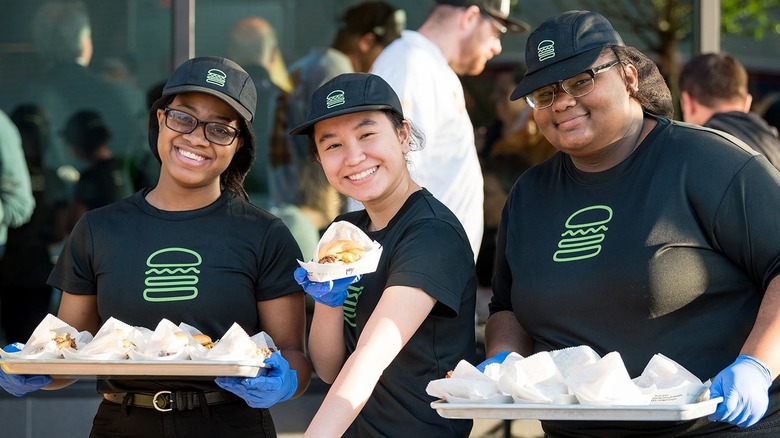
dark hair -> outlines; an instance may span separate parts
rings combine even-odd
[[[245,119],[239,115],[238,117],[239,123],[240,137],[243,141],[243,146],[237,150],[231,162],[226,170],[220,175],[220,181],[223,188],[232,192],[246,200],[250,199],[243,185],[246,176],[250,169],[255,158],[256,149],[255,146],[255,136],[251,122],[247,123]],[[176,95],[161,96],[152,106],[149,115],[149,144],[153,154],[160,161],[159,153],[157,149],[157,141],[159,134],[159,126],[157,118],[157,110],[164,108],[173,101]]]
[[[698,55],[690,59],[682,68],[679,75],[679,86],[680,92],[688,92],[692,98],[704,105],[711,107],[716,106],[718,100],[744,99],[748,93],[748,77],[747,72],[743,65],[730,55],[726,53],[712,53]]]
[[[95,151],[100,147],[107,144],[111,137],[111,133],[108,127],[102,119],[98,112],[91,110],[82,110],[72,115],[68,120],[63,131],[63,135],[67,143],[76,149],[83,152],[88,157],[92,156]]]
[[[611,50],[620,62],[633,64],[638,72],[638,91],[629,90],[630,95],[637,100],[645,111],[652,114],[669,118],[674,117],[674,105],[669,87],[654,61],[649,58],[636,48],[627,46],[610,46],[604,49]]]
[[[400,10],[382,1],[367,1],[347,9],[339,21],[339,29],[333,46],[343,45],[345,39],[354,35],[361,36],[372,32],[376,37],[378,43],[384,47],[400,36],[400,32],[405,26],[405,14]]]
[[[410,149],[413,151],[417,151],[423,149],[425,143],[425,139],[424,135],[420,129],[410,121]],[[382,110],[378,110],[385,114],[395,129],[398,130],[402,128],[405,118],[399,112],[389,109],[384,109]],[[308,139],[308,148],[310,157],[315,160],[318,155],[318,152],[316,143],[314,139],[314,130],[310,129],[307,135]]]

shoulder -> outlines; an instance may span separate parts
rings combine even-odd
[[[426,189],[422,189],[400,218],[399,223],[406,225],[405,235],[413,235],[417,238],[422,238],[426,241],[445,241],[470,246],[462,225],[453,212]]]

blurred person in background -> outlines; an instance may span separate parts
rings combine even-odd
[[[49,312],[56,313],[57,300],[52,300],[56,295],[46,282],[61,244],[68,232],[67,213],[69,200],[65,184],[54,171],[46,166],[43,160],[49,139],[49,129],[48,117],[43,109],[35,105],[21,105],[11,113],[11,119],[19,130],[24,156],[29,172],[35,207],[29,222],[16,228],[9,228],[6,250],[8,256],[0,259],[0,294],[1,310],[0,320],[7,339],[27,340],[36,326]]]
[[[37,51],[44,65],[41,77],[24,87],[25,102],[33,102],[45,108],[50,118],[52,136],[47,151],[46,164],[57,170],[75,184],[84,165],[73,157],[59,134],[64,130],[66,122],[76,113],[83,110],[93,110],[100,114],[114,137],[111,147],[113,155],[122,165],[123,171],[135,177],[140,187],[154,184],[157,166],[149,158],[149,153],[144,146],[144,117],[146,113],[143,94],[136,95],[125,86],[106,80],[90,69],[94,51],[91,22],[85,2],[76,0],[46,1],[37,10],[32,23],[32,31]]]
[[[112,138],[111,132],[97,112],[89,110],[83,110],[74,114],[67,122],[62,134],[68,147],[75,157],[84,162],[87,167],[82,171],[75,188],[71,212],[71,226],[75,224],[85,212],[123,199],[133,194],[133,188],[127,174],[122,170],[121,165],[113,156],[110,146]]]
[[[766,120],[759,115],[750,111],[753,99],[748,90],[748,74],[743,65],[730,54],[721,52],[697,55],[690,59],[682,68],[679,75],[680,102],[683,118],[686,122],[726,132],[745,142],[749,146],[765,156],[775,167],[780,168],[780,141],[777,128],[769,125]]]
[[[30,174],[26,162],[20,132],[5,112],[0,111],[0,260],[5,259],[7,237],[9,228],[20,227],[29,221],[33,214],[35,207],[35,200],[31,185]],[[0,301],[0,309],[6,306]],[[4,337],[0,332],[0,338]]]
[[[292,85],[278,43],[274,29],[268,21],[261,17],[252,16],[242,19],[235,23],[230,32],[227,48],[228,57],[234,60],[248,72],[254,83],[257,90],[257,109],[253,124],[257,141],[255,160],[245,182],[245,187],[252,202],[281,218],[291,231],[306,258],[313,253],[319,239],[319,225],[302,212],[303,207],[279,200],[271,201],[270,186],[278,185],[279,181],[274,182],[270,179],[281,175],[272,170],[287,165],[292,161],[288,147],[288,120],[287,115],[289,98],[292,91]],[[304,180],[305,176],[299,175],[300,181]]]
[[[370,71],[382,77],[394,88],[401,100],[405,113],[420,129],[426,137],[427,147],[412,157],[412,178],[453,211],[465,228],[475,257],[479,252],[483,231],[483,180],[476,148],[474,128],[467,112],[463,88],[458,75],[478,75],[483,71],[487,62],[502,51],[500,38],[507,32],[520,33],[528,29],[526,24],[509,16],[509,0],[438,0],[424,22],[417,31],[406,30],[378,56]],[[351,205],[349,209],[358,209],[358,205]]]

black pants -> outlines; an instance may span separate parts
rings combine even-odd
[[[160,412],[154,409],[129,406],[124,408],[119,404],[106,401],[102,402],[94,419],[90,438],[120,438],[124,437],[151,438],[184,438],[245,437],[276,438],[276,431],[269,410],[251,408],[242,400],[234,402],[210,405],[205,408],[200,407],[189,411]]]

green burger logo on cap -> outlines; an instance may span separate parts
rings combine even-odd
[[[154,252],[147,259],[147,265],[150,269],[146,270],[145,288],[143,293],[145,301],[156,302],[164,302],[190,300],[198,296],[197,284],[199,279],[200,270],[196,268],[202,264],[202,258],[197,252],[184,248],[165,248]]]

